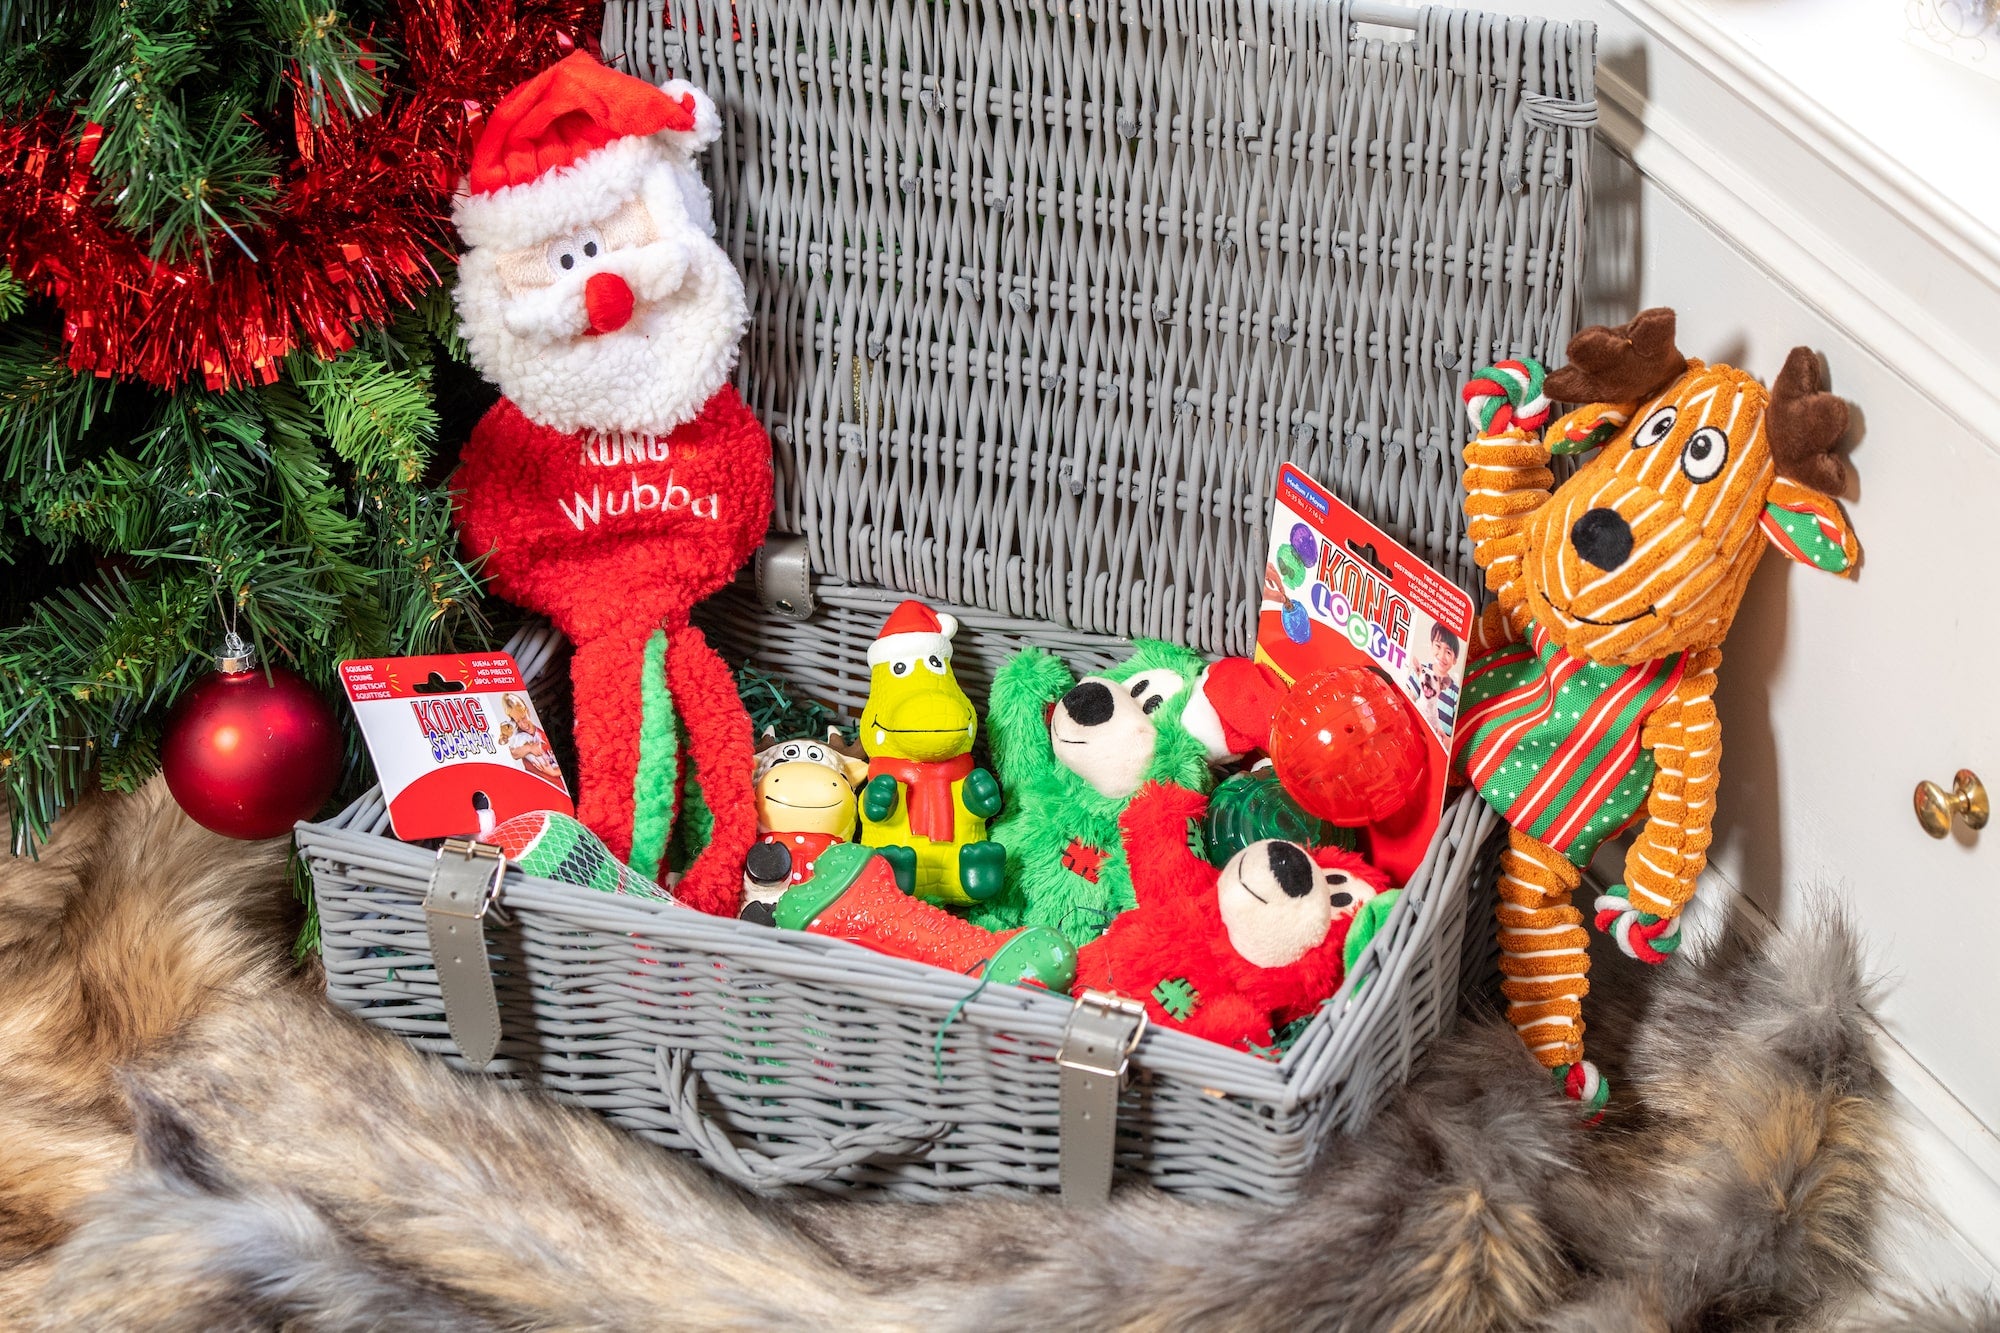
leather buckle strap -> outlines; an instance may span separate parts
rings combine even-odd
[[[499,847],[462,839],[447,839],[440,848],[423,905],[433,963],[449,1031],[468,1064],[481,1069],[493,1058],[500,1035],[500,1016],[484,937],[483,920],[490,910],[505,920],[497,902],[507,862]]]
[[[1130,1071],[1130,1059],[1146,1032],[1147,1016],[1142,1002],[1088,990],[1076,999],[1056,1061],[1061,1069],[1059,1173],[1062,1200],[1067,1207],[1090,1207],[1108,1201],[1115,1160],[1117,1106]]]

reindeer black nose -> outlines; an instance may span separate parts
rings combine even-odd
[[[1304,897],[1311,892],[1316,882],[1312,862],[1302,850],[1288,842],[1273,842],[1268,850],[1269,865],[1273,876],[1281,890],[1290,898]]]
[[[1632,533],[1626,521],[1614,510],[1600,507],[1589,510],[1573,525],[1570,535],[1572,544],[1581,558],[1606,572],[1616,570],[1629,558],[1633,543]]]
[[[1072,719],[1080,725],[1095,726],[1110,721],[1115,710],[1111,690],[1102,682],[1088,681],[1075,686],[1062,697],[1062,706]]]

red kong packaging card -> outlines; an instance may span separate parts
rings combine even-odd
[[[344,661],[340,677],[375,765],[395,834],[405,840],[476,835],[517,814],[546,810],[574,814],[572,799],[515,661],[505,652]]]
[[[1407,702],[1426,755],[1425,788],[1385,823],[1368,827],[1370,859],[1397,883],[1404,883],[1422,860],[1441,817],[1449,768],[1449,755],[1474,608],[1471,597],[1288,462],[1278,474],[1258,624],[1256,659],[1272,666],[1286,682],[1339,665],[1372,668],[1390,679]]]

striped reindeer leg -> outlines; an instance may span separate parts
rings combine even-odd
[[[1589,956],[1582,915],[1570,899],[1581,883],[1581,871],[1560,852],[1510,826],[1507,846],[1500,859],[1497,917],[1503,993],[1508,1002],[1508,1018],[1533,1056],[1553,1073],[1567,1095],[1594,1114],[1601,1111],[1609,1095],[1609,1084],[1583,1056],[1582,998],[1588,993]]]
[[[1681,913],[1692,897],[1710,845],[1721,749],[1719,721],[1712,698],[1721,657],[1719,649],[1706,649],[1693,656],[1673,698],[1650,718],[1640,743],[1652,751],[1657,769],[1647,800],[1645,824],[1626,856],[1624,884],[1614,885],[1595,901],[1596,928],[1612,936],[1624,953],[1646,963],[1659,964],[1679,948]]]

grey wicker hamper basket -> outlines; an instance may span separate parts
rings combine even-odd
[[[605,58],[653,80],[687,76],[715,95],[726,129],[710,158],[719,239],[744,272],[755,318],[737,378],[775,440],[778,532],[759,573],[703,608],[702,624],[727,658],[752,660],[851,715],[866,691],[865,644],[905,593],[961,616],[956,666],[975,700],[1008,651],[1035,641],[1083,668],[1116,659],[1126,635],[1161,635],[1213,653],[1249,650],[1270,489],[1279,461],[1294,459],[1468,587],[1475,585],[1459,504],[1457,383],[1490,359],[1563,346],[1576,313],[1593,93],[1593,30],[1582,25],[1445,10],[1243,0],[614,0],[605,14]],[[493,1072],[537,1084],[755,1187],[912,1196],[1058,1183],[1061,1048],[1072,1002],[903,962],[845,944],[523,877],[510,868],[485,932],[504,1028]],[[1187,1195],[1283,1202],[1294,1195],[1324,1135],[1361,1126],[1452,1012],[1469,918],[1482,923],[1494,817],[1462,792],[1398,908],[1337,995],[1277,1062],[1155,1029],[1138,1044],[1116,1117],[1119,1170]],[[456,1060],[431,962],[424,905],[437,854],[393,839],[374,794],[297,836],[318,890],[329,996],[424,1049]],[[558,636],[530,628],[510,645],[532,679],[560,663]]]

